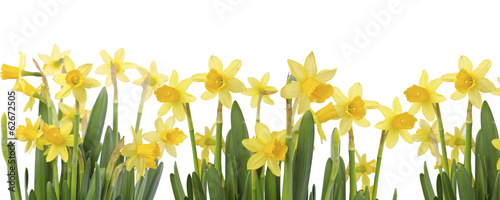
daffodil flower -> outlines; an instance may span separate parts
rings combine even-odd
[[[42,91],[43,83],[42,83],[33,91],[29,94],[29,98],[27,104],[25,106],[23,111],[26,112],[28,109],[29,108],[31,112],[33,105],[34,107],[35,100],[36,98],[40,98]],[[29,88],[28,86],[27,88]]]
[[[201,158],[207,160],[208,162],[209,158],[209,154],[210,150],[214,155],[215,153],[215,146],[216,139],[213,135],[213,132],[216,124],[214,122],[214,124],[211,128],[205,127],[205,134],[203,135],[199,134],[201,133],[196,133],[195,137],[195,141],[196,145],[202,147],[203,149],[201,154]],[[224,141],[223,143],[223,147],[222,148],[224,152]]]
[[[242,64],[240,60],[233,60],[227,68],[223,71],[223,65],[221,61],[215,56],[211,56],[209,60],[209,72],[207,73],[196,74],[191,78],[197,82],[204,82],[207,90],[202,94],[201,98],[205,100],[209,100],[213,98],[217,95],[219,96],[219,100],[226,108],[231,108],[232,104],[232,98],[230,92],[239,93],[245,91],[245,87],[243,83],[238,79],[234,77],[240,69]]]
[[[337,118],[341,119],[339,127],[339,131],[340,135],[343,135],[349,131],[352,127],[353,120],[357,125],[363,127],[367,127],[371,124],[365,117],[367,109],[377,109],[379,105],[376,101],[362,100],[362,87],[360,83],[356,83],[349,89],[347,98],[337,87],[334,87],[333,94],[333,98],[336,103],[335,108],[337,110],[339,117]]]
[[[64,66],[68,73],[55,75],[53,80],[58,84],[62,86],[62,88],[55,96],[56,99],[61,99],[66,97],[73,93],[73,95],[78,102],[85,104],[87,97],[87,93],[86,89],[91,88],[98,87],[100,84],[100,82],[93,78],[87,77],[92,69],[92,64],[86,64],[82,65],[76,69],[75,65],[71,59],[67,56],[64,57]]]
[[[150,168],[155,169],[157,168],[155,160],[161,155],[159,146],[157,142],[152,142],[148,144],[143,144],[142,138],[142,128],[136,133],[133,127],[131,127],[131,131],[134,140],[133,143],[128,144],[123,147],[120,151],[122,156],[127,157],[126,164],[126,170],[129,171],[135,166],[137,170],[136,177],[136,183],[142,175],[144,177],[146,172],[146,168]]]
[[[46,160],[48,163],[55,159],[57,155],[60,155],[62,160],[67,163],[68,159],[68,152],[67,147],[73,147],[74,141],[74,135],[70,135],[73,127],[73,123],[68,123],[59,127],[52,125],[45,124],[43,130],[44,136],[40,138],[42,144],[50,146],[44,153],[44,155],[47,155]],[[78,140],[78,144],[84,141],[80,137]]]
[[[438,125],[436,120],[432,125],[432,127],[424,120],[420,120],[419,124],[420,128],[416,132],[416,134],[412,135],[414,142],[421,142],[418,152],[418,156],[420,156],[424,154],[430,149],[432,155],[437,156],[439,153],[438,149],[434,148],[438,145],[433,145],[433,143],[437,143],[441,141],[440,140],[438,132]],[[431,134],[434,134],[435,137],[432,137]],[[435,141],[433,141],[433,138],[435,138]]]
[[[69,123],[74,122],[75,118],[75,113],[76,105],[72,108],[62,102],[59,102],[58,106],[62,113],[62,117],[59,121],[60,124],[63,125],[67,123]],[[90,115],[90,110],[85,110],[85,106],[78,106],[80,107],[79,116],[80,116],[83,118],[86,114],[88,118]],[[78,130],[83,130],[82,124],[80,124],[80,129]]]
[[[323,70],[317,73],[317,68],[315,58],[312,51],[307,57],[305,61],[304,66],[294,61],[289,59],[288,62],[289,67],[292,74],[298,81],[289,83],[282,88],[280,93],[282,97],[288,99],[292,99],[297,98],[298,104],[298,108],[297,110],[298,114],[301,114],[308,110],[310,106],[310,102],[323,103],[326,99],[330,97],[334,91],[334,89],[331,85],[326,83],[328,81],[332,79],[336,73],[336,69],[330,70]]]
[[[247,163],[247,168],[250,170],[255,170],[261,167],[267,163],[268,167],[275,176],[280,176],[280,168],[278,164],[279,161],[284,161],[288,148],[285,142],[285,130],[279,132],[275,132],[271,133],[270,132],[267,126],[261,123],[256,123],[255,128],[256,138],[246,139],[243,140],[242,143],[245,148],[254,153],[249,159]]]
[[[270,105],[274,105],[274,101],[270,98],[270,95],[276,93],[277,89],[276,88],[271,86],[267,86],[270,76],[269,72],[262,76],[261,80],[259,81],[253,77],[249,77],[248,80],[251,86],[251,88],[247,88],[246,91],[242,92],[242,94],[253,97],[251,99],[251,107],[253,108],[257,107],[258,102],[259,100],[259,96],[261,96],[262,100],[266,103]]]
[[[322,128],[322,124],[330,120],[335,120],[340,119],[340,118],[336,109],[332,102],[331,102],[316,112],[311,111],[311,112],[313,116],[314,123],[316,124],[317,129],[320,136],[321,142],[326,141],[326,136]],[[301,116],[303,117],[301,117],[293,128],[294,131],[298,131],[301,122],[304,115]]]
[[[142,86],[143,81],[145,80],[148,75],[149,75],[149,85],[146,96],[145,100],[149,99],[154,91],[160,86],[164,84],[168,81],[168,76],[163,74],[159,74],[157,70],[156,62],[152,61],[150,65],[150,71],[148,72],[145,68],[141,67],[137,67],[137,69],[140,73],[142,77],[132,82],[137,85]]]
[[[158,112],[158,116],[162,116],[169,112],[171,108],[174,115],[178,121],[184,121],[185,117],[184,103],[188,103],[192,102],[196,100],[196,98],[190,94],[186,92],[187,88],[189,87],[193,80],[191,78],[185,79],[179,82],[178,74],[177,74],[176,70],[173,70],[172,75],[169,82],[169,85],[164,85],[158,88],[154,93],[158,101],[164,104],[160,108]]]
[[[362,185],[363,191],[366,186],[370,187],[370,181],[368,175],[369,175],[375,172],[376,168],[376,161],[372,160],[369,162],[366,161],[366,154],[364,154],[360,157],[359,153],[356,150],[356,155],[358,159],[358,163],[355,163],[356,171],[356,181],[357,183],[362,176]],[[346,171],[349,171],[349,166],[348,166]],[[349,174],[347,174],[347,178],[349,178]]]
[[[500,150],[500,139],[493,139],[492,141],[492,145],[498,150]],[[500,170],[500,159],[498,159],[497,164],[497,170]]]
[[[183,132],[183,131],[178,128],[174,128],[175,122],[175,117],[173,116],[169,118],[164,123],[160,117],[155,121],[155,125],[156,131],[150,132],[144,134],[144,139],[149,142],[159,143],[160,154],[158,158],[159,160],[163,156],[163,152],[166,150],[172,157],[176,157],[177,155],[176,151],[175,146],[177,146],[184,141],[187,137]]]
[[[105,83],[106,88],[112,84],[111,73],[111,61],[117,68],[117,73],[116,75],[119,80],[123,82],[129,82],[129,78],[124,73],[126,69],[131,69],[139,67],[136,64],[128,62],[124,62],[125,52],[123,48],[117,50],[114,55],[114,59],[112,59],[108,53],[103,50],[99,53],[101,57],[104,62],[104,64],[103,64],[97,68],[96,73],[97,74],[103,75],[107,75]]]
[[[43,144],[40,143],[38,139],[43,135],[43,132],[41,128],[41,123],[42,125],[43,121],[39,115],[34,125],[32,122],[29,118],[25,118],[26,124],[26,126],[20,124],[16,130],[16,133],[14,137],[18,140],[22,142],[27,142],[25,149],[25,152],[31,151],[36,145],[39,149],[43,150]]]
[[[20,58],[18,67],[16,67],[5,64],[2,65],[1,70],[0,76],[2,80],[12,79],[16,80],[15,84],[12,90],[16,90],[21,91],[21,92],[26,91],[26,84],[27,82],[22,78],[24,75],[24,69],[26,66],[26,57],[20,51],[19,54]]]
[[[39,58],[45,63],[43,69],[43,73],[47,76],[54,75],[58,74],[62,72],[62,67],[64,57],[69,55],[71,51],[69,50],[61,53],[57,45],[55,43],[52,51],[51,56],[50,56],[43,54],[39,54]]]
[[[454,159],[458,160],[459,153],[459,149],[464,155],[465,151],[465,144],[466,142],[465,135],[463,135],[465,128],[465,123],[464,123],[461,128],[455,127],[454,132],[455,130],[454,135],[449,134],[451,133],[446,133],[445,138],[445,144],[448,146],[452,147],[453,149],[451,153],[451,158]],[[471,142],[472,144],[472,149],[475,153],[475,146],[473,138]]]
[[[477,108],[481,108],[482,103],[481,96],[480,92],[487,93],[494,92],[495,88],[494,84],[488,79],[484,77],[489,70],[491,66],[491,60],[483,60],[475,70],[473,70],[473,65],[471,61],[465,56],[461,56],[459,60],[459,72],[457,73],[446,74],[442,76],[443,81],[448,82],[454,82],[455,84],[456,91],[452,94],[451,98],[455,100],[459,100],[463,98],[467,95],[469,96],[469,102]]]
[[[413,128],[417,120],[414,116],[414,113],[405,112],[403,113],[400,103],[398,98],[396,97],[393,102],[392,109],[382,105],[378,108],[382,113],[386,119],[375,125],[375,128],[388,131],[387,135],[386,146],[390,149],[394,147],[398,140],[400,135],[406,142],[413,144],[413,139],[408,130]]]
[[[427,72],[423,69],[419,82],[418,86],[414,85],[408,88],[404,93],[406,98],[409,102],[413,103],[409,110],[412,113],[417,113],[422,107],[422,112],[428,121],[434,121],[435,117],[434,109],[433,108],[433,104],[445,101],[446,99],[445,97],[435,92],[435,91],[439,86],[442,82],[442,79],[438,78],[428,82],[428,76]]]

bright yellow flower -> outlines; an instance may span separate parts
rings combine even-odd
[[[183,131],[178,128],[174,128],[175,122],[175,118],[176,117],[172,116],[167,119],[164,124],[161,118],[159,118],[155,121],[155,125],[156,131],[150,132],[144,134],[144,139],[149,142],[159,143],[160,154],[158,158],[159,160],[163,155],[164,150],[173,157],[177,157],[175,146],[177,146],[184,141],[187,137],[183,132]]]
[[[356,171],[356,181],[357,183],[362,176],[362,185],[363,191],[366,186],[370,187],[370,181],[368,175],[369,175],[375,172],[376,168],[376,161],[372,160],[369,162],[366,161],[366,154],[364,154],[360,157],[359,153],[356,150],[356,155],[358,159],[358,163],[355,163]],[[349,171],[349,166],[348,166],[346,171]],[[349,178],[349,174],[347,174],[347,178]]]
[[[386,146],[390,149],[394,147],[398,140],[400,135],[407,142],[411,144],[413,143],[413,139],[408,130],[413,128],[417,120],[414,116],[414,113],[405,112],[403,113],[400,103],[398,98],[396,97],[393,102],[392,109],[382,105],[378,108],[382,113],[386,119],[376,124],[375,128],[388,131],[387,136],[386,142]]]
[[[196,133],[195,137],[195,141],[196,145],[202,147],[203,149],[201,154],[201,158],[204,159],[209,160],[209,152],[211,151],[213,155],[215,151],[215,146],[216,139],[213,135],[213,132],[216,124],[214,122],[214,124],[211,128],[205,127],[205,134],[203,135],[199,134],[201,133]],[[222,147],[222,148],[224,152],[224,147],[225,145],[223,140]]]
[[[87,77],[92,69],[92,64],[86,64],[82,65],[76,69],[75,65],[71,59],[67,55],[64,58],[64,66],[67,72],[68,73],[63,74],[59,74],[54,76],[54,81],[58,84],[62,86],[62,89],[56,94],[55,99],[61,99],[66,97],[73,93],[73,95],[78,102],[85,104],[87,98],[87,94],[86,89],[91,88],[98,87],[100,84],[100,82],[93,78]]]
[[[466,138],[465,140],[465,135],[463,135],[465,128],[465,123],[464,123],[461,128],[455,127],[455,131],[454,135],[449,134],[451,133],[446,133],[445,138],[445,144],[453,148],[451,155],[452,160],[453,158],[458,160],[459,153],[459,149],[464,155],[465,149],[465,144]],[[472,149],[475,153],[475,144],[473,138],[472,141]]]
[[[333,98],[337,104],[335,107],[341,120],[339,126],[339,131],[340,135],[344,135],[346,133],[351,129],[353,121],[358,125],[362,127],[367,127],[371,124],[369,122],[365,117],[367,109],[374,109],[378,108],[379,104],[374,101],[362,100],[362,87],[360,83],[356,83],[349,89],[347,98],[337,87],[334,87]]]
[[[337,111],[334,106],[331,101],[330,103],[316,112],[310,111],[313,115],[313,120],[317,127],[318,133],[320,137],[321,142],[326,141],[326,137],[324,132],[322,128],[322,124],[330,120],[335,120],[340,119],[340,118]],[[299,118],[298,124],[302,120],[302,116],[300,120]],[[300,124],[297,125],[293,127],[300,127]]]
[[[412,135],[414,142],[421,142],[421,144],[418,151],[418,156],[420,156],[426,153],[429,148],[430,150],[432,155],[437,156],[439,153],[438,148],[437,150],[433,144],[435,142],[435,143],[440,142],[440,137],[438,133],[438,125],[436,120],[432,125],[432,127],[424,120],[420,120],[419,124],[420,128],[416,132],[416,134]],[[434,134],[435,137],[431,137],[431,134]],[[432,139],[435,138],[435,141]]]
[[[191,78],[197,82],[204,82],[207,90],[202,94],[201,98],[205,100],[209,100],[213,98],[218,94],[219,96],[219,100],[226,108],[231,108],[232,104],[232,98],[230,92],[239,93],[245,91],[245,87],[243,83],[238,79],[234,77],[240,69],[242,64],[240,60],[233,60],[227,68],[223,71],[223,65],[221,61],[215,56],[211,56],[209,60],[209,73],[196,74]]]
[[[493,139],[492,142],[492,144],[496,149],[500,150],[500,139]],[[497,162],[497,169],[500,170],[500,158]]]
[[[50,146],[44,153],[45,156],[47,154],[46,161],[49,162],[56,158],[57,155],[60,155],[62,160],[67,163],[68,157],[68,152],[67,147],[73,147],[74,139],[74,135],[70,134],[72,131],[73,125],[72,123],[68,123],[59,127],[59,128],[55,126],[51,125],[45,124],[43,131],[44,132],[44,136],[40,138],[42,144]],[[79,138],[78,144],[84,141],[80,138]]]
[[[43,83],[42,83],[33,91],[28,95],[29,97],[29,99],[23,111],[26,112],[28,109],[29,108],[31,112],[33,105],[34,107],[35,99],[36,98],[40,96],[38,95],[41,95],[43,87]],[[27,87],[25,88],[30,88],[28,87]]]
[[[159,146],[157,142],[152,142],[148,144],[143,144],[142,137],[142,128],[136,133],[133,127],[131,127],[131,132],[134,138],[134,142],[126,145],[120,150],[122,156],[127,157],[126,164],[126,170],[129,171],[135,166],[137,170],[136,177],[136,183],[140,179],[140,175],[144,177],[146,172],[146,168],[150,168],[155,169],[157,168],[155,160],[161,155]]]
[[[497,89],[493,92],[491,93],[498,96],[500,96],[500,88],[495,88]],[[497,80],[500,84],[500,77],[498,77]]]
[[[438,78],[428,82],[428,78],[427,71],[423,70],[419,81],[419,85],[414,85],[408,88],[404,93],[408,101],[413,103],[409,110],[412,113],[417,113],[422,107],[422,112],[428,121],[434,121],[435,117],[433,103],[437,103],[445,101],[446,99],[445,97],[435,92],[435,91],[439,86],[442,82],[442,79]]]
[[[158,101],[163,104],[158,112],[158,116],[162,116],[169,112],[171,108],[174,115],[178,121],[183,121],[185,118],[184,102],[185,103],[195,102],[196,98],[190,94],[189,95],[186,91],[192,82],[192,78],[185,79],[179,82],[178,79],[179,79],[176,70],[173,70],[171,78],[170,77],[169,85],[164,85],[158,88],[154,93]]]
[[[137,68],[140,73],[142,77],[132,82],[135,84],[141,86],[143,82],[148,75],[149,73],[149,86],[147,91],[146,100],[150,98],[152,94],[158,87],[162,85],[168,81],[168,76],[163,74],[159,74],[157,70],[156,62],[154,61],[153,60],[150,66],[150,72],[148,72],[145,68],[141,67],[137,67]]]
[[[65,56],[69,56],[70,52],[70,50],[60,53],[60,51],[57,45],[55,43],[54,45],[51,56],[50,56],[43,54],[39,54],[39,58],[45,63],[43,69],[43,73],[47,76],[54,75],[58,74],[62,72],[62,68],[63,60]]]
[[[43,135],[43,131],[41,129],[41,125],[43,122],[40,115],[36,121],[34,125],[33,125],[32,121],[28,118],[25,119],[26,123],[26,126],[20,124],[16,130],[16,133],[14,137],[18,140],[22,142],[27,142],[25,149],[25,152],[31,151],[36,145],[39,149],[43,150],[43,144],[40,143],[38,139]]]
[[[443,81],[448,82],[454,82],[457,90],[452,94],[451,98],[455,100],[459,100],[463,98],[468,94],[470,102],[477,108],[481,108],[482,103],[481,96],[480,92],[487,93],[494,92],[495,88],[494,84],[488,79],[484,77],[492,65],[490,60],[483,60],[475,70],[473,70],[473,65],[469,59],[465,56],[461,56],[459,60],[459,72],[457,73],[446,74],[442,76]]]
[[[256,79],[252,77],[249,77],[248,80],[251,86],[251,88],[247,88],[246,91],[245,91],[241,93],[248,96],[252,96],[251,101],[251,107],[253,108],[257,107],[259,96],[262,95],[262,100],[266,103],[270,105],[274,105],[274,101],[268,96],[277,92],[276,88],[271,86],[267,86],[269,79],[270,75],[269,72],[265,74],[264,74],[260,81],[260,82]]]
[[[27,87],[26,84],[27,82],[21,77],[23,77],[24,69],[26,65],[26,57],[20,51],[19,54],[20,58],[18,67],[16,67],[5,64],[2,65],[1,70],[0,76],[2,80],[11,79],[16,79],[15,85],[14,86],[12,90],[17,90],[22,92],[26,90],[25,87]]]
[[[329,84],[326,84],[326,82],[332,79],[336,73],[336,69],[330,70],[323,70],[317,73],[317,68],[315,58],[312,51],[307,57],[305,61],[304,66],[294,61],[289,59],[288,62],[289,67],[292,74],[298,81],[289,83],[282,88],[280,93],[283,98],[292,99],[297,98],[298,102],[298,114],[301,114],[308,110],[310,106],[310,102],[323,103],[326,99],[330,97],[334,91],[333,87]]]
[[[278,164],[279,161],[285,161],[285,156],[288,150],[288,147],[285,142],[285,130],[279,132],[275,132],[271,133],[270,132],[267,126],[261,123],[256,123],[255,128],[256,138],[246,139],[243,140],[242,143],[248,150],[255,153],[248,159],[247,165],[248,170],[255,170],[263,166],[267,161],[267,166],[275,176],[280,176],[280,168]]]
[[[126,69],[131,69],[139,67],[136,64],[128,62],[123,62],[125,56],[125,52],[123,48],[122,48],[118,50],[117,50],[114,55],[114,59],[112,59],[106,51],[102,50],[100,53],[101,57],[104,62],[104,64],[103,64],[97,68],[96,73],[97,74],[103,75],[107,75],[105,84],[106,88],[112,84],[111,75],[111,61],[117,68],[117,73],[116,75],[119,80],[123,82],[129,82],[129,79],[124,73]]]
[[[75,106],[73,106],[73,108],[61,102],[58,105],[58,106],[62,113],[62,117],[59,121],[60,124],[63,125],[67,123],[69,123],[74,122],[75,118]],[[85,110],[85,106],[84,105],[80,105],[80,112],[79,114],[82,119],[86,114],[88,118],[89,116],[90,118],[90,110]],[[83,130],[82,124],[80,124],[80,129],[78,130]]]

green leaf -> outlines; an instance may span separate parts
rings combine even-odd
[[[84,139],[82,144],[83,146],[83,152],[88,155],[86,159],[91,156],[94,156],[96,151],[98,150],[98,146],[101,140],[106,114],[107,110],[108,98],[107,92],[105,87],[103,87],[96,100],[91,111],[91,113],[88,119],[88,123]],[[92,161],[97,161],[97,158],[92,158]],[[102,165],[102,161],[100,166],[106,168],[106,166]],[[103,144],[109,144],[108,142]]]
[[[397,189],[394,190],[393,200],[397,200]]]
[[[500,199],[500,193],[499,195],[500,187],[500,172],[498,172],[495,180],[494,191],[493,189],[492,198],[490,199],[494,200],[496,200]]]
[[[177,165],[175,161],[174,166],[174,174],[170,174],[170,179],[174,195],[175,199],[178,200],[183,200],[185,196],[185,194],[183,189],[182,184],[180,180]]]
[[[322,194],[321,199],[325,199],[326,197],[326,193],[328,189],[332,190],[334,188],[328,188],[328,185],[330,181],[330,177],[332,172],[332,159],[330,158],[328,158],[326,163],[323,182]]]
[[[247,127],[242,112],[238,103],[235,100],[232,105],[231,112],[231,127],[230,132],[227,137],[227,142],[231,144],[231,145],[226,146],[226,155],[231,156],[236,164],[235,169],[236,173],[235,174],[237,180],[236,184],[238,189],[236,194],[242,193],[246,179],[247,171],[247,162],[250,157],[250,151],[243,146],[242,141],[249,138]],[[230,133],[230,138],[228,137]]]
[[[102,144],[109,144],[107,145],[103,145],[100,161],[100,166],[104,168],[107,168],[111,155],[114,150],[114,145],[110,145],[113,144],[114,144],[114,139],[112,127],[108,126],[104,137],[104,143]]]
[[[441,175],[441,179],[443,195],[445,200],[456,200],[455,194],[453,189],[452,189],[450,180],[448,176],[445,172],[442,172]]]
[[[310,111],[307,111],[304,115],[300,124],[300,126],[297,147],[294,154],[293,164],[293,199],[306,199],[308,194],[308,187],[312,161],[313,154],[314,140],[314,123],[312,115]]]
[[[468,173],[466,170],[463,166],[464,165],[459,165],[458,167],[458,171],[456,175],[457,176],[458,188],[460,199],[474,200],[475,198],[473,194],[473,190],[471,185],[471,181],[469,177]]]
[[[200,179],[197,173],[193,172],[192,174],[192,178],[193,186],[194,196],[196,200],[206,200],[206,196],[203,190],[202,185],[200,181]]]
[[[426,163],[425,161],[424,166],[424,174],[420,174],[420,181],[422,186],[422,190],[424,194],[425,199],[428,200],[433,200],[435,196],[430,179]]]
[[[161,163],[157,166],[157,169],[149,169],[150,174],[147,179],[148,180],[146,186],[147,191],[146,195],[144,199],[146,200],[150,200],[154,199],[162,174],[163,170],[163,162],[159,162]]]
[[[187,183],[187,199],[189,200],[193,200],[193,191],[192,180],[191,175],[188,175],[186,185]]]
[[[247,178],[245,182],[244,189],[242,195],[243,193],[241,200],[246,200],[250,199],[251,195],[251,171],[248,171],[246,178],[247,176]]]
[[[54,200],[52,199],[57,199],[57,197],[55,191],[55,190],[52,183],[49,181],[48,183],[47,181],[46,189],[47,195],[47,199],[52,200],[50,199]]]
[[[208,170],[208,175],[207,173],[208,179],[208,186],[210,197],[211,200],[220,200],[224,199],[224,195],[222,187],[221,179],[218,174],[217,170],[215,169],[213,165],[209,165]]]
[[[316,188],[314,184],[313,183],[312,191],[311,191],[309,196],[309,200],[315,200],[316,198]]]
[[[236,161],[235,163],[236,158],[232,157],[230,154],[226,154],[225,171],[226,171],[225,176],[225,197],[229,199],[236,199],[238,192],[238,180],[236,179],[238,174],[237,175],[236,168]],[[232,144],[232,142],[230,142],[229,143],[230,139],[228,139],[228,144]]]
[[[127,184],[122,184],[126,178],[124,179],[125,175],[126,177],[127,172],[126,170],[122,170],[119,175],[116,181],[115,185],[113,189],[113,192],[112,199],[115,199],[120,195],[121,191],[122,185],[126,185]]]
[[[91,176],[91,174],[90,172],[92,168],[91,167],[90,158],[88,158],[86,163],[85,163],[83,179],[81,185],[80,189],[79,190],[79,197],[80,199],[84,199],[84,198],[87,193]]]
[[[61,191],[61,199],[68,199],[72,198],[70,196],[70,190],[68,186],[68,184],[65,180],[62,184]]]
[[[48,168],[48,163],[46,162],[46,158],[43,154],[43,151],[37,148],[35,148],[35,164],[36,168],[35,166],[34,183],[34,189],[36,196],[37,199],[45,199],[46,195],[46,184],[48,180],[48,175],[50,170],[46,169]],[[39,101],[39,114],[44,121],[48,123],[48,119],[47,106],[42,101]]]
[[[31,190],[29,194],[29,200],[36,200],[37,198],[35,193],[34,190]]]
[[[25,194],[26,198],[28,195],[28,191],[29,177],[29,173],[27,168],[25,168]]]
[[[345,168],[346,170],[345,164],[342,157],[338,157],[340,158],[339,162],[339,166],[337,174],[335,178],[334,184],[335,186],[333,194],[334,194],[334,199],[337,200],[345,200],[346,198],[346,192],[345,194],[346,189],[345,176],[346,178]]]
[[[266,169],[265,180],[265,198],[266,200],[270,200],[281,199],[280,196],[280,178],[274,175],[269,168]]]
[[[368,186],[365,186],[364,194],[365,192],[364,196],[365,194],[364,199],[370,200],[370,191]]]
[[[488,187],[487,182],[487,178],[485,166],[485,161],[483,156],[480,156],[476,154],[475,171],[475,179],[476,177],[475,184],[475,188],[474,186],[475,191],[476,199],[486,199],[487,191]]]
[[[440,179],[442,179],[440,174],[438,174],[436,183],[437,193],[437,199],[439,200],[443,200],[443,195],[442,182],[441,184],[442,180]]]
[[[96,176],[95,183],[95,200],[100,200],[101,198],[101,190],[102,180],[104,172],[104,168],[100,168],[98,163],[96,163],[95,166],[95,172]]]
[[[480,133],[477,134],[476,141],[476,155],[480,155],[484,163],[485,174],[487,174],[490,176],[486,176],[488,189],[487,188],[488,193],[492,193],[495,189],[494,187],[495,183],[494,175],[497,171],[496,165],[497,161],[500,157],[500,152],[492,146],[492,139],[499,139],[498,132],[492,112],[488,103],[484,100],[481,110],[481,126]]]
[[[456,167],[457,167],[455,159],[452,160],[450,175],[451,179],[450,178],[451,182],[450,182],[451,184],[451,188],[452,186],[454,196],[456,196]]]

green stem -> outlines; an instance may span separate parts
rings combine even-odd
[[[263,96],[262,92],[260,92],[259,95],[257,105],[256,121],[258,124],[260,121],[260,115],[261,103]]]
[[[23,70],[21,73],[22,76],[33,76],[40,77],[42,76],[40,72],[31,72]]]
[[[222,177],[222,173],[221,160],[222,154],[221,156],[222,144],[222,104],[219,100],[218,105],[217,111],[216,126],[216,143],[215,162],[215,167],[219,174],[219,177],[223,178]]]
[[[185,103],[184,106],[185,111],[187,120],[188,122],[190,136],[192,152],[193,156],[193,162],[195,171],[201,178],[201,175],[199,171],[197,154],[195,137],[193,125],[192,117],[190,108],[189,103]]]
[[[118,103],[116,100],[113,104],[113,128],[114,144],[113,144],[115,148],[117,145],[119,140],[118,131]]]
[[[384,148],[384,146],[387,136],[387,130],[383,130],[382,133],[380,140],[379,148],[377,158],[376,166],[376,170],[375,175],[373,188],[372,199],[376,199],[378,184],[380,173],[381,164],[382,160],[382,156]]]
[[[354,198],[356,194],[356,176],[355,171],[356,173],[355,160],[355,154],[354,137],[352,127],[349,131],[349,150],[348,148],[349,154],[349,165],[350,193],[350,200],[354,199]]]
[[[135,130],[136,133],[139,131],[141,118],[142,116],[142,112],[138,112],[137,115]]]
[[[60,199],[60,191],[58,177],[58,170],[57,163],[58,159],[54,159],[51,163],[52,164],[52,168],[53,182],[54,187],[57,199],[58,200]]]
[[[443,163],[445,170],[445,172],[449,175],[450,175],[448,163],[448,159],[447,154],[445,140],[445,134],[440,110],[439,103],[435,103],[434,106],[435,113],[437,118],[439,128],[439,132],[440,138],[441,148],[443,159]]]
[[[466,122],[466,134],[465,153],[465,167],[472,181],[473,178],[472,176],[471,165],[471,158],[472,138],[472,105],[470,101],[469,100],[468,104]],[[447,159],[446,161],[443,162],[447,162]]]
[[[76,99],[75,102],[75,111],[76,109],[74,123],[73,131],[74,130],[73,135],[74,133],[73,150],[72,164],[71,185],[71,198],[72,200],[76,200],[77,192],[77,178],[78,158],[78,150],[79,130],[79,120],[80,118],[79,113],[80,107],[79,103]]]
[[[257,196],[257,174],[256,170],[252,170],[251,174],[252,178],[252,186],[251,193],[252,191],[251,197],[252,195],[252,200],[256,200],[258,199]]]
[[[292,100],[290,99],[286,99],[286,120],[287,118],[286,125],[286,144],[288,148],[285,159],[284,177],[283,182],[283,200],[291,200],[293,197],[293,173],[292,169],[293,165],[293,154],[294,148],[293,150],[292,133],[292,114],[293,116],[292,107]]]
[[[334,131],[332,135],[332,145],[331,150],[332,148],[331,158],[333,162],[332,163],[332,169],[329,182],[328,184],[327,191],[325,197],[329,200],[333,198],[333,185],[338,171],[340,159],[339,160],[340,154],[340,135],[337,129],[334,129]]]

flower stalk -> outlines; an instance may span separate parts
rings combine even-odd
[[[379,148],[377,156],[376,169],[374,181],[372,196],[372,199],[376,199],[378,186],[378,182],[380,174],[380,170],[381,166],[382,158],[385,142],[387,138],[387,130],[382,130],[382,134],[380,140]]]
[[[472,181],[471,161],[471,157],[472,139],[472,104],[469,100],[468,103],[466,120],[466,133],[465,152],[465,167]],[[447,163],[447,159],[442,162]]]
[[[263,91],[259,92],[259,95],[257,103],[256,121],[258,123],[260,123],[260,114],[261,104],[263,96],[263,92],[261,92]]]
[[[216,143],[215,162],[215,167],[219,174],[219,177],[223,178],[222,177],[221,157],[222,157],[221,153],[222,147],[222,107],[223,105],[220,100],[218,103],[217,113],[216,124]]]
[[[193,157],[193,161],[195,172],[199,175],[201,175],[199,169],[198,164],[198,160],[196,146],[194,131],[192,117],[189,103],[185,103],[184,106],[185,111],[187,120],[188,122],[190,137],[192,151]]]
[[[75,100],[75,108],[76,112],[75,113],[75,117],[73,127],[73,133],[74,135],[72,160],[71,181],[71,200],[75,200],[77,196],[77,179],[78,159],[78,151],[79,131],[79,123],[80,115],[79,117],[80,112],[77,111],[81,110],[80,109],[79,101]]]
[[[287,118],[286,125],[286,137],[285,135],[286,144],[288,148],[285,159],[284,179],[283,182],[283,199],[286,200],[291,200],[293,197],[293,171],[292,171],[294,146],[293,147],[292,138],[292,118],[293,114],[292,107],[292,100],[290,99],[286,99],[286,115],[287,113],[286,120]]]
[[[444,162],[443,163],[445,170],[445,171],[449,176],[450,174],[448,164],[447,160],[448,160],[446,148],[445,139],[445,134],[444,130],[443,125],[439,103],[435,103],[434,106],[434,108],[436,116],[438,122],[440,139],[442,154]],[[433,134],[432,131],[431,134]]]
[[[348,148],[349,154],[349,165],[350,193],[350,200],[354,199],[354,198],[356,194],[356,178],[355,155],[355,151],[354,138],[353,131],[352,127],[349,131],[349,144]]]
[[[114,89],[113,108],[113,130],[114,142],[114,146],[115,148],[118,143],[119,139],[118,132],[118,95],[117,76],[116,78],[117,72],[117,66],[115,65],[111,62],[111,78]],[[138,119],[140,119],[139,113],[138,115]]]
[[[143,108],[144,104],[147,99],[148,88],[150,80],[150,76],[148,75],[147,75],[142,84],[143,89],[139,106],[137,116],[135,130],[137,132],[139,131],[140,123],[142,115]]]

